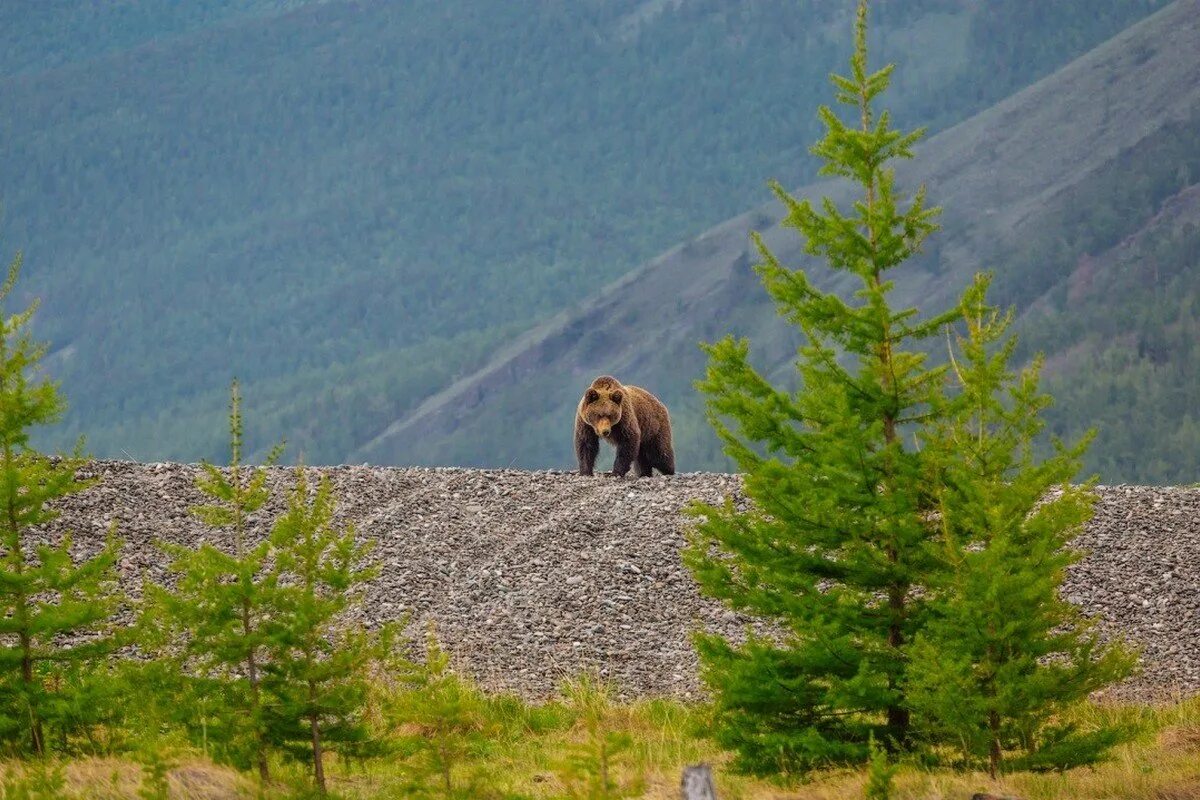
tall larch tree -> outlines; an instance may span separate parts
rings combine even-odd
[[[272,696],[268,716],[272,740],[287,753],[311,763],[315,787],[322,794],[326,793],[325,753],[334,749],[352,754],[370,745],[371,734],[366,718],[372,669],[392,654],[395,631],[390,625],[371,632],[353,622],[353,612],[361,609],[368,583],[378,574],[378,565],[369,561],[370,544],[358,540],[354,527],[334,525],[335,499],[329,477],[323,477],[312,492],[302,467],[297,468],[287,511],[276,520],[270,538],[278,616],[269,623],[267,647],[270,657],[265,673],[264,687]]]
[[[699,518],[686,559],[705,593],[776,625],[779,636],[751,636],[741,645],[711,634],[696,637],[703,675],[717,702],[717,740],[737,753],[737,767],[754,772],[792,772],[832,763],[866,761],[871,738],[892,750],[909,745],[912,725],[905,695],[906,649],[925,620],[928,599],[923,590],[938,567],[923,454],[902,431],[928,423],[943,392],[945,369],[929,366],[922,345],[960,315],[957,307],[921,319],[914,309],[893,307],[890,274],[914,256],[935,226],[936,209],[926,207],[923,187],[906,201],[896,188],[892,162],[909,158],[923,131],[900,132],[874,106],[891,81],[892,67],[868,71],[866,2],[859,2],[849,76],[832,75],[838,103],[854,111],[849,124],[827,106],[818,111],[827,133],[811,150],[823,161],[822,174],[851,181],[861,193],[845,212],[828,198],[817,207],[772,185],[788,212],[784,224],[802,235],[806,255],[824,260],[830,276],[849,276],[857,288],[850,299],[820,289],[812,266],[790,270],[755,236],[762,262],[756,268],[779,313],[804,333],[798,360],[800,387],[794,392],[774,387],[751,365],[748,342],[729,338],[705,347],[711,360],[699,388],[706,396],[710,419],[744,477],[751,508],[739,511],[732,503],[694,507]]]
[[[57,385],[38,373],[39,363],[46,349],[32,340],[28,328],[37,303],[0,321],[0,548],[0,722],[0,736],[25,742],[36,755],[48,752],[47,726],[57,726],[63,740],[69,730],[101,712],[94,701],[104,698],[91,684],[103,678],[98,668],[118,643],[112,619],[122,601],[115,570],[120,545],[112,534],[92,558],[75,558],[70,535],[55,544],[45,542],[37,530],[59,516],[53,503],[91,485],[75,477],[84,463],[79,450],[71,457],[48,457],[30,446],[30,430],[57,421],[66,407]],[[0,292],[0,306],[10,299],[22,265],[20,253],[12,261]],[[94,702],[82,704],[76,701],[89,694]]]
[[[192,513],[212,528],[227,532],[227,542],[220,546],[205,541],[197,549],[161,541],[160,546],[171,559],[168,570],[174,579],[174,587],[146,586],[145,628],[163,633],[164,651],[179,659],[181,673],[192,677],[199,694],[218,692],[224,701],[213,708],[219,717],[215,727],[206,728],[205,737],[222,748],[222,753],[233,762],[252,762],[264,782],[269,780],[270,737],[264,704],[263,673],[269,635],[268,622],[277,616],[277,580],[268,568],[270,540],[251,541],[250,517],[270,500],[267,469],[242,464],[243,428],[239,387],[235,380],[230,391],[230,465],[226,470],[204,463],[196,485],[212,502],[192,508]],[[271,450],[264,467],[277,462],[282,446]]]

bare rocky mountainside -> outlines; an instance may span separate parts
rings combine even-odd
[[[718,501],[729,495],[740,503],[738,476],[702,472],[640,480],[583,477],[561,472],[344,466],[309,469],[330,476],[340,499],[339,516],[374,544],[384,569],[367,601],[368,622],[409,618],[418,637],[429,620],[460,666],[491,688],[512,690],[533,698],[547,696],[562,681],[585,670],[595,670],[632,695],[698,696],[700,689],[688,632],[698,626],[737,634],[748,621],[701,597],[679,558],[688,520],[680,511],[692,500]],[[1089,553],[1071,574],[1065,594],[1089,613],[1102,613],[1105,633],[1126,637],[1143,650],[1144,671],[1114,694],[1155,700],[1200,691],[1200,565],[1200,488],[1100,487],[1095,518],[1077,543]],[[48,536],[72,531],[81,550],[97,549],[113,522],[125,543],[121,575],[135,593],[143,575],[161,579],[165,560],[153,543],[159,539],[195,545],[204,538],[219,544],[219,537],[190,516],[187,509],[203,500],[193,485],[198,466],[101,461],[90,464],[84,473],[100,480],[85,492],[67,499]],[[281,508],[292,470],[272,469],[276,500],[251,521],[258,537]]]

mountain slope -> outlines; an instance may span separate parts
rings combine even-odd
[[[943,229],[924,258],[897,279],[896,300],[935,309],[951,301],[974,271],[996,269],[998,300],[1028,309],[1021,326],[1033,344],[1050,352],[1052,386],[1062,397],[1054,419],[1057,430],[1070,435],[1094,420],[1138,414],[1139,396],[1089,403],[1069,389],[1095,377],[1096,359],[1115,358],[1103,347],[1083,359],[1077,343],[1104,330],[1099,319],[1118,320],[1117,308],[1133,314],[1164,294],[1183,303],[1173,318],[1144,326],[1182,343],[1195,328],[1190,303],[1200,266],[1192,242],[1200,216],[1190,199],[1200,171],[1200,4],[1187,0],[1172,5],[1016,96],[927,141],[898,175],[903,187],[927,183],[932,201],[947,206]],[[569,431],[576,396],[593,374],[608,372],[657,391],[669,403],[679,433],[679,464],[686,470],[721,464],[713,438],[706,430],[691,383],[703,373],[703,359],[695,344],[731,332],[752,337],[756,362],[776,376],[785,377],[794,346],[749,267],[747,231],[766,226],[765,239],[786,264],[803,264],[796,235],[769,224],[777,210],[766,208],[732,220],[647,264],[570,315],[551,321],[365,444],[352,458],[374,461],[443,461],[487,465],[569,464],[572,459]],[[1167,445],[1196,420],[1174,419],[1160,408],[1155,423],[1138,426],[1120,446],[1121,426],[1100,436],[1091,465],[1103,468],[1105,480],[1195,480],[1195,457]],[[1068,291],[1079,257],[1090,252],[1110,267],[1103,274],[1119,275],[1139,261],[1129,241],[1150,248],[1177,239],[1169,259],[1180,294],[1161,276],[1141,296],[1098,279],[1089,305]],[[1197,388],[1197,362],[1189,349],[1167,348],[1172,367],[1141,377],[1143,394],[1171,385],[1170,395]],[[801,196],[841,195],[841,186],[817,185],[799,190]],[[1151,469],[1149,454],[1159,445],[1176,456]],[[1128,374],[1109,368],[1113,380],[1125,386]],[[1127,452],[1135,440],[1142,459]]]
[[[168,2],[130,2],[82,3],[71,0],[41,0],[35,3],[7,3],[0,6],[0,76],[30,73],[94,60],[99,57],[170,38],[238,24],[247,20],[269,19],[324,0],[190,0],[186,3]]]
[[[1108,250],[1078,258],[1068,277],[1034,305],[1022,321],[1027,351],[1035,349],[1050,353],[1047,384],[1058,402],[1050,412],[1055,432],[1071,437],[1092,426],[1099,432],[1088,466],[1109,480],[1142,480],[1155,483],[1195,483],[1200,473],[1200,316],[1200,183],[1195,183],[1168,199],[1152,219]],[[1200,176],[1200,149],[1194,149],[1191,171]],[[1057,301],[1052,294],[1066,295]]]
[[[817,131],[810,109],[826,95],[824,77],[848,51],[850,3],[702,0],[660,4],[634,0],[519,3],[251,0],[115,3],[49,0],[0,7],[0,195],[5,249],[24,248],[28,270],[21,288],[44,299],[37,332],[56,347],[51,366],[73,404],[66,421],[44,444],[66,446],[85,433],[95,453],[148,459],[220,457],[224,388],[235,373],[245,385],[257,446],[286,435],[310,461],[337,461],[448,383],[477,369],[493,350],[666,248],[757,202],[766,175],[797,184],[813,174],[804,148]],[[878,53],[908,65],[895,97],[901,117],[950,124],[1002,97],[1163,4],[1122,0],[886,0],[875,5]]]

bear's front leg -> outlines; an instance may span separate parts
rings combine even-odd
[[[575,433],[575,446],[580,475],[592,476],[595,463],[599,450],[599,438],[591,427],[577,417]]]
[[[632,437],[617,443],[615,460],[611,474],[614,477],[624,477],[629,471],[638,453],[639,445],[638,437]]]

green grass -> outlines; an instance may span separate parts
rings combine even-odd
[[[627,737],[630,746],[611,756],[612,784],[635,792],[609,795],[656,800],[676,799],[682,767],[702,761],[714,765],[720,800],[840,800],[864,796],[866,770],[839,769],[814,774],[804,783],[789,785],[733,774],[724,769],[730,758],[702,735],[709,724],[706,707],[662,698],[619,703],[590,684],[565,689],[562,698],[531,705],[509,695],[488,695],[468,686],[476,701],[475,729],[487,739],[453,767],[458,797],[548,800],[583,796],[578,756],[595,746],[597,728],[588,726],[589,713],[601,732]],[[983,792],[1032,800],[1179,800],[1200,797],[1200,699],[1187,699],[1157,707],[1092,702],[1075,712],[1081,725],[1133,721],[1142,730],[1135,740],[1116,749],[1109,760],[1095,767],[1050,774],[1014,773],[992,783],[984,773],[963,773],[902,764],[894,783],[895,800],[949,800]],[[0,798],[151,798],[150,757],[134,757],[83,758],[49,762],[9,761],[0,766]],[[249,776],[205,760],[195,750],[165,748],[157,756],[168,761],[169,797],[202,799],[254,797],[282,800],[309,796],[305,766],[291,761],[273,764],[275,782],[264,790]],[[361,763],[333,760],[328,768],[333,796],[350,799],[441,797],[439,781],[426,779],[402,753]],[[388,731],[396,736],[429,734],[401,724]]]

